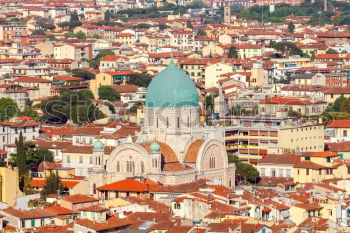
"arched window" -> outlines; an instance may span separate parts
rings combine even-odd
[[[99,156],[98,161],[98,165],[101,165],[101,158]]]
[[[144,163],[145,162],[141,161],[141,174],[145,173],[144,172]]]
[[[212,154],[209,159],[209,169],[214,169],[215,167],[215,156],[216,155]]]
[[[93,194],[96,194],[96,184],[94,182],[93,187]]]
[[[166,126],[168,129],[169,125],[169,118],[167,116],[166,121]]]
[[[117,172],[120,172],[120,164],[118,160],[117,165]]]
[[[130,168],[130,163],[131,162],[127,161],[127,167],[126,171],[129,172],[131,171],[129,170]]]

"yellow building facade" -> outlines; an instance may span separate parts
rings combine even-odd
[[[0,197],[0,202],[4,202],[8,204],[10,206],[14,206],[16,203],[16,198],[22,196],[23,194],[20,190],[18,184],[19,184],[18,173],[18,172],[19,171],[4,167],[0,167],[0,180],[1,184]]]

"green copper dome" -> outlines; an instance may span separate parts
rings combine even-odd
[[[180,69],[171,61],[168,67],[161,71],[157,76],[153,78],[148,88],[146,99],[146,107],[173,107],[194,106],[198,106],[198,95],[196,87],[193,82],[185,72]]]
[[[97,140],[94,144],[93,146],[94,150],[100,150],[104,149],[104,144],[99,140]]]
[[[157,142],[153,142],[150,146],[151,153],[152,152],[159,152],[160,150],[160,146]]]

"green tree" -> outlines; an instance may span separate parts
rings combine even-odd
[[[193,27],[193,26],[190,20],[187,20],[186,25],[186,27],[192,29]]]
[[[346,98],[343,96],[341,96],[337,98],[332,105],[327,107],[326,112],[340,112],[344,102],[345,102]]]
[[[73,76],[82,78],[86,80],[89,80],[95,78],[95,74],[94,74],[91,72],[81,69],[77,68],[78,69],[69,70],[72,72]]]
[[[45,31],[42,29],[37,29],[33,31],[32,34],[33,35],[41,35],[45,36]]]
[[[94,99],[94,97],[92,91],[89,89],[84,89],[79,92],[83,95],[84,99]]]
[[[41,162],[46,161],[52,162],[54,161],[54,157],[53,153],[49,150],[45,148],[37,148],[35,144],[31,142],[25,142],[23,146],[24,146],[24,162],[25,166],[24,173],[25,173],[29,170],[38,166]],[[21,159],[23,156],[17,152],[18,153],[12,153],[11,156],[13,162],[12,166],[18,166],[20,161],[21,163]]]
[[[199,29],[196,34],[197,37],[207,36],[206,31],[202,29]]]
[[[339,54],[337,51],[331,48],[330,48],[326,50],[326,54]]]
[[[41,148],[37,149],[34,148],[34,150],[31,150],[27,152],[26,157],[26,165],[28,169],[31,169],[37,166],[42,162],[45,161],[54,162],[54,157],[52,151],[49,150],[45,148]]]
[[[42,192],[41,193],[42,198],[44,198],[44,199],[50,194],[60,194],[64,191],[64,187],[58,174],[58,173],[51,172],[49,176],[46,179],[45,185]]]
[[[23,178],[23,190],[26,195],[34,194],[34,190],[32,186],[31,185],[31,180],[32,180],[28,173],[26,173]]]
[[[52,30],[56,28],[54,24],[49,24],[51,23],[47,24],[49,23],[40,22],[38,23],[42,29]]]
[[[98,89],[98,93],[99,99],[111,101],[113,102],[114,101],[120,100],[120,95],[113,87],[109,86],[102,86]]]
[[[301,113],[298,112],[293,110],[294,109],[289,109],[287,114],[288,114],[289,117],[301,117]]]
[[[18,170],[18,176],[20,181],[22,180],[25,173],[26,173],[26,169],[25,152],[24,139],[21,131],[19,137],[19,138],[15,140],[16,147],[17,153],[16,160],[15,162],[17,166]],[[19,187],[23,192],[24,185],[23,182],[20,182]]]
[[[94,121],[100,119],[104,117],[103,113],[97,108],[85,94],[80,91],[66,91],[59,96],[55,96],[42,102],[41,104],[41,108],[43,112],[43,116],[40,118],[43,122],[60,124],[65,123],[70,120],[77,124],[81,124]]]
[[[109,50],[103,50],[99,52],[94,58],[89,60],[90,67],[95,68],[93,69],[98,69],[101,58],[102,58],[106,56],[116,55],[115,54],[113,51]]]
[[[86,39],[87,37],[85,33],[81,31],[80,31],[75,34],[75,35],[77,39]]]
[[[298,55],[302,56],[303,54],[302,50],[292,42],[277,42],[272,41],[269,46],[279,51],[285,56]]]
[[[70,22],[75,22],[80,21],[79,17],[76,11],[75,11],[71,14],[70,18]]]
[[[19,111],[17,104],[10,98],[0,98],[0,121],[8,120],[9,119],[17,115]]]
[[[104,15],[104,21],[109,22],[111,17],[111,14],[109,10],[107,10]]]
[[[37,112],[30,107],[29,105],[25,105],[24,110],[18,114],[20,115],[18,116],[29,116],[35,119],[37,119],[39,116],[38,112]]]
[[[76,11],[74,11],[70,16],[70,21],[68,22],[64,22],[59,24],[59,26],[64,27],[70,27],[68,28],[72,29],[76,27],[81,26],[82,24]]]
[[[158,26],[159,30],[164,30],[170,27],[165,24],[159,24]]]
[[[73,32],[67,32],[65,35],[66,38],[75,38],[76,36],[77,35]]]
[[[236,48],[237,47],[231,46],[229,49],[228,54],[228,58],[238,58],[238,52]]]
[[[288,26],[288,32],[293,33],[295,29],[295,26],[293,22],[291,21],[289,21]]]
[[[255,182],[258,177],[259,177],[259,173],[257,169],[251,165],[246,163],[244,163],[241,161],[239,159],[236,155],[232,154],[228,154],[228,159],[229,163],[234,163],[236,167],[236,178],[239,180],[244,182],[245,183],[249,182],[250,183]]]
[[[130,107],[130,112],[132,113],[136,113],[139,106],[143,105],[143,103],[141,102],[137,102]]]
[[[129,77],[127,83],[135,85],[139,87],[148,87],[148,86],[152,80],[152,79],[148,74],[140,73],[136,73],[129,75]]]

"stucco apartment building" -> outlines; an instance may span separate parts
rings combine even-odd
[[[143,43],[148,45],[148,47],[147,51],[153,53],[155,53],[160,47],[169,46],[171,45],[171,37],[167,35],[159,35],[161,34],[155,35],[146,35],[140,38],[140,43]]]
[[[334,88],[329,88],[329,89],[324,91],[324,100],[328,103],[334,103],[335,100],[341,96],[346,97],[344,98],[349,98],[350,96],[350,88],[348,87],[332,87]]]
[[[327,123],[325,132],[327,137],[329,137],[328,141],[331,142],[339,142],[350,141],[350,120],[331,120]]]
[[[327,107],[327,103],[324,101],[319,101],[313,102],[308,99],[291,98],[283,97],[270,97],[272,98],[260,99],[258,111],[260,115],[286,116],[289,110],[292,110],[304,116],[316,116],[322,114]]]
[[[257,169],[259,170],[260,176],[265,177],[292,178],[294,182],[302,184],[309,183],[322,182],[328,179],[332,179],[337,178],[346,179],[350,177],[350,172],[349,165],[341,159],[339,154],[328,151],[323,152],[307,152],[295,154],[294,153],[274,154],[270,154],[257,161]]]
[[[275,153],[283,151],[299,152],[316,151],[324,151],[324,126],[315,122],[311,122],[303,123],[296,118],[284,117],[252,116],[237,116],[230,119],[232,126],[226,127],[225,130],[225,142],[227,151],[238,155],[243,160],[258,159],[269,153]]]
[[[18,85],[27,89],[28,97],[31,99],[35,99],[40,98],[47,97],[51,95],[50,93],[53,81],[41,78],[35,77],[21,77],[14,80],[13,79],[13,83]]]
[[[31,120],[25,121],[27,120],[23,121],[13,122],[0,122],[0,148],[2,149],[6,149],[6,145],[9,144],[14,144],[16,139],[18,139],[21,131],[25,141],[28,140],[32,140],[38,137],[39,135],[39,130],[40,126],[39,123]]]
[[[54,45],[54,58],[57,59],[71,59],[79,61],[86,61],[92,58],[92,49],[91,45],[83,44],[70,44],[66,43],[68,44],[60,44]]]

